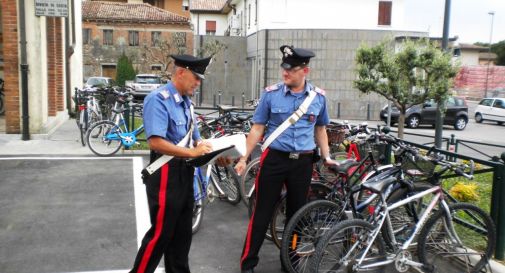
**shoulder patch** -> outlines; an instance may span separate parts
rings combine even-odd
[[[324,96],[325,96],[325,90],[322,89],[318,87],[314,87],[316,88],[314,89],[316,93],[320,94]]]
[[[281,85],[278,83],[271,85],[265,88],[265,91],[268,92],[274,91],[279,89]]]
[[[165,100],[169,98],[170,97],[170,93],[166,90],[163,90],[159,92],[159,96],[163,98]]]

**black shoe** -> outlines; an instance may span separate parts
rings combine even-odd
[[[250,268],[252,269],[243,269],[242,268],[241,273],[254,273],[254,269]]]

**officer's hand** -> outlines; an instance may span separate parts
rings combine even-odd
[[[237,175],[241,176],[244,172],[246,167],[246,160],[244,159],[240,159],[238,163],[236,164],[234,168],[237,174]]]
[[[324,165],[329,166],[333,165],[337,165],[337,166],[341,164],[336,161],[330,158],[325,158],[323,161]]]
[[[224,167],[232,163],[233,159],[232,158],[228,156],[229,157],[220,157],[216,159],[216,164],[221,167]]]
[[[204,141],[204,142],[199,143],[198,146],[192,149],[194,153],[193,157],[197,157],[203,155],[212,151],[212,145],[209,143]]]

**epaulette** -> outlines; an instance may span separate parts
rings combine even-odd
[[[170,92],[169,94],[168,90],[163,90],[159,92],[158,95],[165,100],[169,98],[170,96]]]
[[[282,84],[277,83],[272,85],[271,85],[265,88],[265,91],[268,92],[274,91],[279,89],[281,85]]]
[[[318,87],[315,87],[314,91],[317,93],[322,95],[325,96],[325,90],[322,89]]]

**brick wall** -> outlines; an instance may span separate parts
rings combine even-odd
[[[488,71],[488,65],[482,65],[480,66],[462,66],[456,78],[455,77],[454,88],[457,90],[458,94],[470,98],[480,99],[486,96],[486,87],[488,91],[488,96],[493,96],[495,91],[501,91],[505,90],[505,66],[490,66]]]
[[[5,101],[6,131],[8,133],[20,133],[21,116],[20,115],[20,85],[18,53],[18,48],[17,5],[15,0],[2,0],[1,4],[2,12],[3,51],[4,61],[4,77],[5,83],[4,87],[5,97]]]
[[[46,25],[47,31],[47,41],[48,75],[48,116],[56,116],[56,112],[64,110],[64,81],[63,52],[62,19],[54,17],[47,17],[47,21]]]

